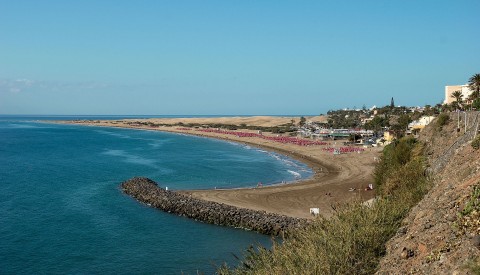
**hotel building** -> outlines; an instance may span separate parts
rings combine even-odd
[[[472,90],[470,90],[468,85],[455,85],[453,86],[445,86],[445,99],[443,103],[445,104],[449,104],[455,101],[455,98],[452,97],[453,92],[457,91],[461,91],[463,100],[465,100],[469,97],[472,92]]]

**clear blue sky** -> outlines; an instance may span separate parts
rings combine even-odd
[[[465,84],[470,76],[480,72],[480,0],[366,1],[226,1],[184,1],[180,0],[122,1],[44,1],[0,0],[0,114],[283,114],[318,114],[337,108],[387,105],[393,96],[397,105],[433,105],[443,100],[445,84]]]

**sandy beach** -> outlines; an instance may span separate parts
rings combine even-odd
[[[300,146],[295,144],[281,143],[258,137],[243,137],[211,132],[203,132],[193,129],[174,126],[170,127],[165,126],[155,127],[127,124],[135,121],[166,124],[185,123],[225,123],[238,125],[242,124],[262,126],[274,126],[290,122],[292,118],[270,117],[230,117],[226,118],[204,118],[140,119],[134,119],[111,121],[65,121],[61,123],[154,130],[202,136],[232,141],[255,146],[283,154],[301,161],[309,165],[315,173],[311,178],[297,182],[252,188],[218,190],[186,190],[181,192],[190,194],[194,197],[245,208],[281,214],[293,217],[312,218],[309,208],[319,208],[321,216],[330,217],[334,211],[332,206],[343,203],[353,199],[367,200],[374,197],[374,191],[366,191],[367,184],[373,183],[372,173],[375,163],[374,159],[380,155],[381,148],[368,148],[359,153],[350,153],[335,155],[324,150],[325,147],[340,147],[343,141],[328,141],[329,145]],[[255,133],[256,131],[240,130],[238,131]],[[265,136],[277,136],[269,133],[264,133]],[[315,119],[324,119],[322,116]],[[294,118],[297,122],[300,118]]]

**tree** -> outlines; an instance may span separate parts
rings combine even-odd
[[[393,130],[396,134],[398,137],[402,137],[404,134],[407,128],[408,124],[412,121],[409,115],[405,114],[404,114],[400,116],[399,116],[396,123],[391,126],[391,130]]]
[[[411,124],[412,120],[409,115],[405,114],[403,115],[401,115],[398,120],[398,124],[399,124],[401,128],[406,129],[410,122]]]
[[[455,102],[454,102],[451,104],[456,106],[455,107],[459,108],[462,103],[462,96],[463,96],[461,91],[457,90],[458,91],[454,91],[451,95],[452,98],[455,98]]]
[[[390,107],[392,110],[395,106],[394,102],[394,98],[392,96],[391,101]]]
[[[425,104],[424,114],[427,115],[431,116],[432,115],[435,113],[435,109],[433,108],[432,107],[432,106],[427,104],[426,106]]]
[[[470,90],[472,90],[473,91],[469,98],[469,100],[473,101],[480,97],[480,74],[475,74],[471,77],[470,78],[468,83]]]
[[[480,98],[478,98],[474,100],[472,104],[472,108],[474,108],[476,110],[480,110]]]
[[[378,132],[382,130],[382,127],[388,126],[388,121],[384,116],[378,115],[371,120],[371,121],[366,123],[365,125],[365,129],[369,130],[373,130],[376,132]]]
[[[304,125],[306,121],[305,117],[302,116],[300,119],[299,125],[302,126]]]

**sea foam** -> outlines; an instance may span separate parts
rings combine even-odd
[[[152,167],[157,168],[156,161],[157,160],[150,159],[136,155],[125,152],[127,151],[121,150],[113,150],[107,149],[107,150],[102,153],[102,154],[112,156],[118,157],[122,159],[122,161],[130,163],[144,165]]]
[[[291,174],[297,179],[301,178],[301,174],[297,172],[291,170],[287,170],[287,172]]]

